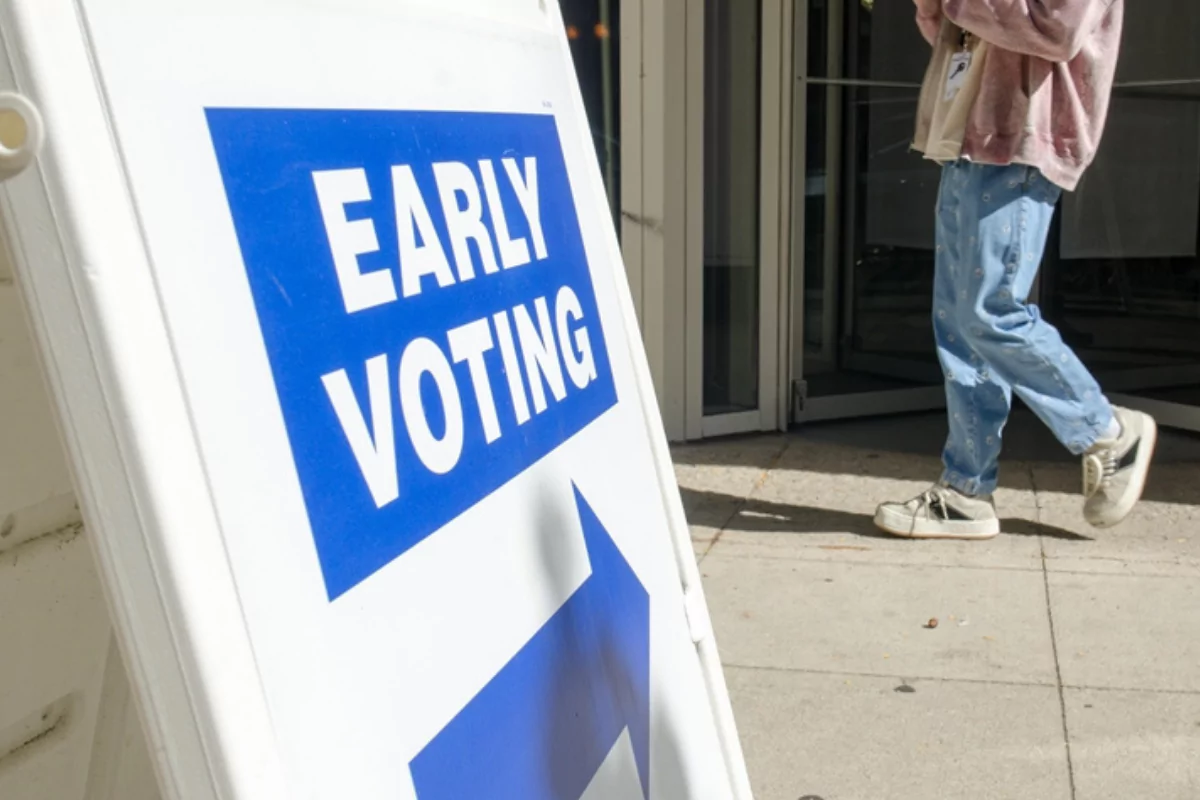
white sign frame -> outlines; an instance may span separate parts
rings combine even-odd
[[[134,204],[128,148],[154,148],[154,137],[139,139],[113,121],[122,100],[109,82],[119,70],[97,51],[97,41],[114,42],[115,20],[145,21],[148,33],[167,16],[182,27],[230,20],[250,4],[219,0],[202,9],[170,7],[144,0],[16,0],[0,10],[5,60],[0,63],[0,84],[29,96],[41,111],[49,135],[39,163],[2,186],[0,202],[22,289],[57,404],[80,495],[166,797],[190,798],[291,798],[290,787],[213,493],[212,461],[202,452],[192,400],[180,379],[178,342],[164,311],[164,292],[152,265],[154,211]],[[637,389],[634,401],[646,436],[689,626],[722,754],[729,790],[711,796],[751,797],[688,532],[627,285],[621,273],[611,282],[625,338],[609,330],[610,347],[624,341]],[[557,6],[529,0],[459,0],[459,11],[508,32],[557,30],[561,72],[574,76]],[[585,208],[608,209],[602,183],[584,127],[575,124],[571,152],[588,153],[586,170],[571,177],[580,203],[580,177],[587,194]],[[371,14],[426,14],[418,6],[435,5],[443,15],[448,4],[360,2]],[[295,75],[296,98],[272,97],[273,105],[312,105],[307,90],[320,79],[318,63],[311,75]],[[331,16],[332,4],[316,2],[298,12],[344,23],[340,34],[349,35],[365,20]],[[611,224],[590,257],[620,265],[620,252]],[[368,88],[338,86],[341,107],[374,107]],[[144,56],[149,65],[170,67],[173,52],[147,39]],[[475,108],[486,108],[500,78],[481,74]],[[577,87],[556,117],[585,118]],[[253,6],[264,18],[295,6],[275,0],[261,0]],[[227,78],[215,91],[237,106],[238,82]],[[282,35],[311,35],[312,28],[299,24]]]

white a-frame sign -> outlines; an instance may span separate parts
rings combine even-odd
[[[519,800],[750,798],[747,780],[613,229],[557,5],[545,0],[9,0],[0,11],[0,83],[26,124],[27,142],[0,154],[13,175],[1,187],[6,237],[56,400],[80,498],[165,797],[194,799]]]

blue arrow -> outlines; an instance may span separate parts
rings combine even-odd
[[[649,797],[649,596],[590,506],[575,487],[575,493],[592,573],[567,601],[440,733],[410,763],[419,800],[579,800],[626,727],[629,731],[645,800]]]

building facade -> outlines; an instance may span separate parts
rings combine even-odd
[[[934,409],[944,403],[930,320],[933,267],[933,209],[939,169],[909,151],[917,95],[928,55],[906,0],[562,0],[564,17],[613,209],[665,424],[673,441],[783,428],[808,421]],[[1200,431],[1200,51],[1200,2],[1163,0],[1152,13],[1130,5],[1108,131],[1096,163],[1078,190],[1062,199],[1033,298],[1118,402],[1151,411],[1165,425]]]

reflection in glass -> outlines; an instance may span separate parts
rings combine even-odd
[[[931,313],[934,260],[934,213],[941,168],[908,150],[915,122],[916,89],[847,89],[847,141],[855,145],[851,156],[854,181],[847,186],[845,237],[853,296],[850,311],[848,367],[869,363],[861,355],[906,360],[931,369],[935,362],[932,334]],[[917,380],[923,371],[941,379],[937,370],[905,369],[902,365],[877,362],[874,371]]]
[[[930,320],[933,267],[934,208],[940,169],[910,150],[919,87],[930,51],[913,24],[911,5],[846,3],[843,8],[844,17],[831,26],[824,7],[810,6],[810,25],[844,30],[843,63],[815,65],[810,52],[809,68],[831,79],[809,85],[807,99],[804,271],[804,376],[811,397],[931,385],[940,382]],[[887,85],[861,85],[875,80]]]
[[[620,75],[619,62],[620,0],[562,0],[561,7],[577,76],[613,215],[619,234],[620,170]]]
[[[911,4],[810,1],[804,211],[804,377],[811,397],[940,383],[929,317],[933,267],[933,215],[939,168],[908,152],[918,91],[930,50],[913,26]],[[1110,392],[1174,403],[1200,405],[1200,53],[1200,4],[1192,0],[1163,0],[1157,14],[1127,14],[1117,81],[1102,147],[1077,191],[1064,195],[1050,235],[1036,298],[1045,314]],[[842,48],[841,58],[829,59],[831,30]]]
[[[1106,385],[1158,396],[1169,386],[1200,384],[1200,187],[1200,79],[1193,86],[1154,91],[1120,91],[1114,99],[1110,133],[1095,166],[1075,194],[1064,198],[1057,227],[1052,233],[1042,288],[1047,314],[1071,346]],[[1194,393],[1177,393],[1177,402],[1193,403]]]
[[[1097,157],[1075,193],[1065,195],[1048,250],[1042,289],[1044,311],[1109,392],[1124,392],[1144,398],[1187,405],[1200,405],[1200,228],[1200,52],[1193,46],[1200,34],[1200,5],[1191,0],[1163,0],[1162,13],[1127,15],[1117,81],[1105,135]]]

